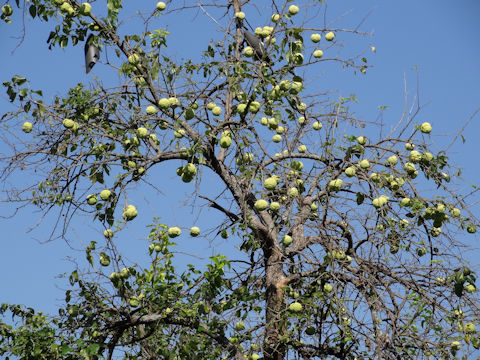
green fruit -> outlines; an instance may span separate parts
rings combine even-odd
[[[451,345],[450,345],[452,349],[452,350],[456,351],[460,349],[461,345],[460,342],[456,341],[452,341]]]
[[[2,14],[6,15],[4,16],[9,16],[13,14],[13,10],[11,6],[9,5],[5,5],[1,7]]]
[[[138,64],[140,60],[140,56],[138,54],[134,53],[128,57],[128,62],[133,65],[134,65]]]
[[[324,283],[323,290],[327,293],[328,293],[332,292],[333,288],[334,287],[330,284],[326,283],[325,285]]]
[[[262,211],[268,208],[268,203],[267,201],[263,199],[258,199],[254,204],[254,208],[258,211]]]
[[[472,333],[476,332],[476,328],[474,324],[472,323],[468,323],[464,325],[464,331],[467,333]]]
[[[328,186],[330,190],[335,191],[339,191],[341,188],[343,184],[343,180],[341,179],[335,179],[330,181]]]
[[[114,233],[113,232],[111,229],[106,229],[103,234],[104,234],[104,237],[108,239],[114,238],[113,237]]]
[[[217,116],[221,115],[222,111],[222,109],[220,107],[216,106],[212,109],[212,114],[216,116]]]
[[[171,97],[168,99],[170,107],[174,108],[178,106],[180,104],[179,100],[175,97]]]
[[[472,234],[475,233],[476,233],[476,226],[472,224],[469,224],[467,227],[467,232]]]
[[[360,167],[360,168],[364,169],[368,169],[370,166],[370,164],[368,160],[366,159],[361,160],[359,163],[358,163]]]
[[[30,133],[32,131],[33,127],[32,123],[28,122],[24,122],[24,124],[22,126],[22,131],[26,133]]]
[[[409,150],[410,151],[414,149],[415,145],[412,143],[406,143],[405,146],[406,150]]]
[[[345,173],[348,177],[352,177],[355,176],[356,172],[356,168],[353,166],[351,166],[345,169]]]
[[[316,58],[322,58],[324,53],[323,52],[323,51],[318,49],[313,52],[313,57]]]
[[[421,132],[424,133],[428,134],[432,131],[432,127],[430,123],[426,122],[424,122],[420,127]]]
[[[158,109],[157,111],[156,107],[152,106],[148,106],[145,110],[148,115],[152,115],[157,113]]]
[[[398,163],[398,159],[397,156],[393,155],[391,156],[387,159],[387,163],[390,165],[396,165]]]
[[[229,234],[227,230],[225,229],[223,229],[221,233],[221,236],[223,239],[227,239],[229,236]]]
[[[358,138],[357,136],[357,140],[358,144],[363,145],[365,145],[367,142],[367,138],[363,136],[359,136]]]
[[[418,151],[414,150],[412,151],[411,151],[409,156],[409,160],[414,163],[418,163],[421,159],[422,158],[421,154]]]
[[[144,127],[139,127],[136,132],[137,137],[140,138],[146,138],[148,135],[148,130]]]
[[[466,286],[465,284],[464,290],[469,293],[475,293],[476,289],[476,287],[472,284],[467,284]]]
[[[297,147],[299,148],[297,149],[299,153],[305,153],[307,151],[307,147],[305,145],[301,145]]]
[[[113,272],[109,277],[112,282],[115,282],[119,280],[120,278],[120,274],[116,272]]]
[[[199,235],[200,234],[200,230],[199,228],[195,226],[196,227],[191,227],[190,230],[190,235],[193,237],[195,237]]]
[[[270,190],[274,190],[278,183],[276,177],[270,177],[265,180],[264,185],[265,189]]]
[[[295,187],[291,187],[288,191],[288,195],[291,197],[297,197],[299,194],[299,192],[297,188]]]
[[[280,17],[280,15],[278,14],[273,14],[271,17],[271,21],[275,23],[277,23],[279,21]]]
[[[222,148],[229,148],[232,142],[232,141],[231,137],[227,136],[222,136],[219,143]]]
[[[317,121],[315,122],[314,122],[312,126],[314,130],[320,130],[322,127],[322,123],[321,123]]]
[[[310,206],[310,207],[312,211],[316,211],[318,209],[318,205],[316,203],[312,203]]]
[[[107,255],[103,254],[100,257],[100,264],[105,267],[110,265],[110,259]]]
[[[303,305],[298,302],[294,302],[289,305],[289,310],[295,313],[298,313],[302,311],[303,309]]]
[[[159,107],[164,110],[168,109],[170,107],[170,103],[169,99],[165,98],[163,98],[158,101],[158,103]]]
[[[242,321],[240,321],[236,323],[235,328],[236,331],[243,331],[246,327],[245,323]]]
[[[427,253],[427,249],[424,247],[417,249],[417,255],[421,257],[422,256],[423,256]]]
[[[64,127],[68,129],[72,129],[75,125],[75,122],[73,120],[69,119],[64,119],[62,123]]]
[[[235,17],[240,20],[246,19],[245,18],[245,13],[241,11],[235,13]]]
[[[106,201],[110,198],[111,194],[112,194],[110,190],[106,189],[100,192],[100,198],[104,201]]]
[[[290,15],[294,15],[298,13],[299,11],[299,10],[298,6],[294,5],[291,5],[288,9],[288,11]]]
[[[310,38],[313,43],[317,43],[321,41],[321,35],[317,33],[313,33],[315,34],[312,34]]]
[[[165,10],[166,6],[167,5],[163,2],[157,2],[156,7],[156,8],[158,11],[162,11]]]
[[[134,219],[138,214],[138,212],[135,206],[133,205],[128,205],[124,208],[122,216],[124,220],[129,221]]]
[[[197,170],[194,164],[190,163],[189,163],[184,167],[182,169],[182,173],[184,174],[188,174],[190,176],[195,176],[197,172]]]
[[[195,114],[193,109],[187,109],[184,114],[185,120],[192,120],[190,119],[194,118],[194,116]]]
[[[135,297],[133,297],[129,299],[129,305],[133,307],[138,307],[139,305],[139,299]]]
[[[167,233],[170,238],[174,238],[179,236],[181,233],[181,229],[178,227],[170,227],[167,231]]]
[[[273,142],[278,143],[282,141],[282,139],[281,135],[277,134],[273,136],[272,139]]]
[[[87,16],[91,14],[91,10],[92,8],[90,3],[84,2],[86,3],[82,3],[80,10],[80,13],[83,15]]]
[[[248,46],[244,48],[243,53],[246,57],[252,57],[254,53],[254,49],[252,47]]]
[[[280,203],[276,202],[272,202],[270,205],[270,210],[274,211],[278,211],[280,208]]]
[[[122,268],[119,275],[120,275],[120,277],[125,279],[129,277],[130,275],[130,270],[127,268]]]
[[[406,162],[404,166],[404,170],[409,174],[410,174],[410,175],[415,173],[416,169],[416,168],[414,164],[410,162]]]
[[[289,246],[293,241],[292,237],[288,235],[285,235],[282,240],[282,244],[285,246]]]
[[[325,35],[325,39],[328,41],[333,41],[335,37],[335,34],[333,32],[329,32]]]
[[[87,203],[90,205],[95,205],[97,202],[98,201],[97,196],[96,194],[91,194],[87,196]]]

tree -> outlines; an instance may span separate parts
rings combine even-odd
[[[368,72],[367,59],[357,56],[346,59],[332,55],[337,39],[347,32],[362,36],[358,31],[325,28],[299,21],[296,13],[324,5],[317,1],[271,3],[272,14],[250,21],[267,25],[253,31],[262,44],[244,39],[250,5],[236,0],[223,4],[194,5],[225,28],[219,42],[209,44],[200,60],[173,61],[168,54],[168,31],[154,28],[154,19],[188,13],[189,5],[159,2],[133,35],[121,35],[122,1],[108,1],[108,13],[74,0],[36,0],[28,3],[30,16],[52,23],[49,47],[83,44],[91,32],[95,46],[114,50],[117,57],[107,63],[122,74],[117,87],[77,85],[64,96],[45,101],[41,91],[29,88],[27,79],[17,75],[3,84],[10,99],[17,109],[2,116],[2,131],[19,142],[11,143],[12,154],[3,161],[2,181],[29,167],[44,175],[41,182],[10,189],[8,200],[30,204],[59,215],[58,237],[68,238],[69,221],[83,213],[91,215],[104,229],[104,237],[93,240],[84,248],[88,266],[75,268],[68,277],[72,287],[65,292],[65,305],[52,317],[18,305],[2,304],[1,313],[14,315],[15,323],[0,322],[0,354],[27,359],[94,359],[120,357],[127,359],[283,359],[287,358],[390,359],[442,358],[469,357],[480,345],[475,271],[452,249],[459,244],[458,234],[475,233],[478,220],[464,204],[470,195],[456,193],[453,169],[445,152],[430,154],[431,123],[417,121],[418,107],[413,109],[387,135],[365,136],[365,123],[355,118],[348,109],[355,97],[332,99],[307,81],[314,68],[333,61],[362,74]],[[192,195],[220,213],[224,219],[207,237],[221,236],[244,253],[236,260],[217,253],[203,269],[191,264],[184,272],[176,269],[173,239],[184,235],[189,225],[176,226],[153,219],[147,231],[149,261],[137,264],[127,262],[115,243],[140,214],[130,196],[136,187],[154,183],[148,174],[171,163],[182,164],[175,170],[181,181],[189,184]],[[200,187],[207,173],[215,176],[214,196],[204,196]],[[13,10],[10,6],[1,16],[7,23]],[[190,236],[199,236],[200,229],[192,226]],[[19,127],[26,133],[17,137]]]

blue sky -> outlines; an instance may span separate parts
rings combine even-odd
[[[344,97],[354,93],[360,102],[353,109],[359,119],[374,120],[379,116],[378,105],[390,106],[383,114],[386,126],[392,126],[399,120],[405,105],[405,90],[409,106],[417,91],[423,108],[418,117],[418,123],[425,121],[432,123],[434,149],[441,150],[448,144],[480,105],[480,70],[478,60],[480,56],[480,3],[476,0],[451,1],[416,0],[396,1],[374,0],[329,1],[326,18],[333,28],[351,28],[361,23],[359,30],[373,34],[372,38],[347,35],[337,37],[343,44],[345,52],[365,51],[371,68],[366,75],[353,75],[351,70],[342,70],[337,66],[320,67],[317,82],[326,89],[337,89]],[[65,282],[57,276],[72,271],[76,259],[82,263],[84,255],[79,248],[101,234],[99,229],[87,216],[76,220],[77,227],[71,229],[72,246],[61,241],[43,244],[55,218],[48,216],[38,228],[27,232],[42,216],[36,209],[28,207],[20,210],[14,218],[1,219],[0,228],[3,234],[0,244],[0,302],[22,303],[46,312],[54,312],[63,297]],[[99,63],[87,77],[84,70],[83,45],[48,51],[46,44],[50,25],[27,20],[25,41],[15,50],[20,31],[19,16],[13,16],[14,24],[0,24],[0,38],[4,51],[0,61],[0,80],[5,81],[15,74],[26,76],[34,89],[44,89],[47,96],[65,94],[67,90],[79,82],[90,83],[93,76],[116,78],[107,72],[107,66]],[[179,58],[195,56],[204,49],[210,40],[221,40],[221,33],[216,25],[200,11],[196,11],[183,23],[163,17],[157,20],[159,26],[167,25],[171,33],[169,55]],[[135,196],[145,204],[142,210],[148,216],[154,214],[170,224],[182,224],[186,227],[193,225],[196,213],[187,208],[181,208],[184,195],[193,189],[177,182],[173,164],[171,170],[155,174],[157,184],[179,184],[153,200],[140,192]],[[480,118],[476,117],[467,126],[464,133],[466,142],[457,141],[450,149],[451,160],[463,169],[463,177],[467,185],[478,183],[478,137],[480,133]],[[149,220],[146,216],[140,219],[135,227],[129,227],[118,240],[118,245],[135,261],[145,254],[147,245],[142,227]],[[186,236],[178,250],[204,249],[198,256],[206,258],[225,242],[217,238],[209,249],[207,239],[192,240]],[[261,13],[262,6],[268,2],[259,1],[259,12],[252,8],[246,14],[266,22],[270,15]],[[2,204],[0,208],[3,217],[14,213],[14,205]],[[3,92],[0,96],[0,114],[10,108]],[[129,11],[140,3],[149,9],[148,2],[128,2]],[[318,19],[320,26],[324,25],[322,12]],[[472,204],[477,215],[479,208],[478,204]],[[369,50],[372,45],[376,47],[375,55]],[[102,62],[109,52],[102,51]],[[185,257],[185,261],[194,262],[195,258]],[[184,219],[192,219],[192,224],[186,224]],[[312,16],[301,12],[298,16]],[[99,7],[101,2],[96,2],[93,7]],[[468,237],[472,242],[479,237]],[[0,153],[6,150],[0,144]],[[134,31],[131,27],[123,31]]]

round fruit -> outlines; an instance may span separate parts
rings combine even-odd
[[[368,169],[370,166],[370,164],[368,160],[366,159],[364,159],[359,162],[359,164],[360,168],[364,169]]]
[[[322,127],[322,123],[321,123],[317,121],[315,122],[314,122],[312,126],[314,130],[320,130]]]
[[[390,165],[396,165],[398,162],[398,158],[394,155],[390,156],[387,160],[387,163]]]
[[[299,192],[297,188],[295,187],[293,187],[288,190],[288,195],[291,197],[297,197],[299,194]]]
[[[91,14],[91,10],[92,8],[90,3],[84,2],[86,3],[82,3],[80,10],[81,14],[87,16]]]
[[[216,104],[212,102],[211,102],[207,104],[207,109],[209,110],[213,110],[216,106]]]
[[[280,208],[280,203],[276,202],[272,202],[270,205],[270,210],[274,211],[278,211]]]
[[[288,11],[290,15],[294,15],[298,13],[299,11],[299,10],[298,6],[294,5],[291,5],[288,10]]]
[[[138,212],[134,205],[129,205],[125,207],[123,212],[122,217],[127,221],[133,220],[138,214]]]
[[[167,231],[167,233],[170,238],[174,238],[179,236],[181,233],[181,229],[178,227],[170,227]]]
[[[110,262],[110,258],[107,255],[103,254],[100,257],[100,264],[103,266],[109,266]]]
[[[161,11],[165,10],[166,6],[167,5],[163,2],[157,2],[156,7],[157,10]]]
[[[288,235],[285,235],[282,240],[282,244],[285,246],[289,246],[293,241],[292,237]]]
[[[272,139],[273,142],[278,143],[282,141],[282,139],[281,135],[277,134],[273,136]]]
[[[220,140],[220,146],[223,148],[227,148],[231,146],[232,141],[231,137],[227,136],[222,136]]]
[[[313,33],[315,34],[312,34],[310,38],[313,43],[317,43],[320,42],[321,38],[321,35],[317,33]]]
[[[305,145],[302,145],[298,146],[298,152],[301,153],[305,153],[307,151],[307,147]]]
[[[357,140],[358,144],[363,145],[365,145],[367,141],[366,137],[362,136],[358,136],[360,137],[357,137]]]
[[[222,109],[220,107],[216,106],[212,109],[212,114],[216,116],[217,116],[221,115],[222,111]]]
[[[406,150],[409,150],[410,151],[414,149],[415,145],[412,143],[406,143],[405,146]]]
[[[73,120],[69,119],[64,119],[62,123],[64,127],[68,129],[72,129],[75,125],[75,122]]]
[[[268,203],[267,201],[263,199],[258,199],[254,204],[254,208],[258,211],[262,211],[268,208]]]
[[[315,50],[313,53],[313,57],[315,58],[319,58],[323,57],[323,51],[321,50]]]
[[[294,302],[289,305],[289,310],[295,313],[298,313],[302,311],[303,310],[303,306],[298,302]]]
[[[87,203],[90,205],[95,205],[97,202],[97,195],[95,194],[89,194],[91,195],[87,196]]]
[[[424,122],[420,127],[421,132],[424,133],[428,134],[432,131],[432,127],[430,123],[426,122]]]
[[[184,114],[185,120],[191,120],[194,116],[195,114],[193,109],[187,109]]]
[[[22,126],[22,131],[26,133],[30,133],[32,131],[33,127],[32,123],[28,122],[24,122],[24,124]]]
[[[345,169],[345,173],[348,177],[352,177],[355,176],[356,172],[356,168],[353,166],[352,166]]]
[[[329,182],[329,189],[333,191],[339,191],[341,188],[343,184],[343,180],[341,179],[334,179]]]
[[[196,227],[191,227],[190,230],[190,235],[193,237],[195,237],[199,235],[200,234],[200,230],[199,228],[195,226]]]
[[[476,226],[472,224],[469,224],[467,227],[467,232],[472,234],[476,232]]]
[[[273,14],[271,17],[271,21],[275,23],[277,23],[279,21],[280,17],[280,15],[278,14]]]
[[[113,237],[114,233],[113,232],[111,229],[106,229],[103,234],[104,234],[104,237],[108,239],[114,238]]]
[[[170,107],[170,103],[169,99],[165,98],[161,98],[163,99],[160,99],[158,103],[159,107],[165,110],[166,109]]]
[[[148,115],[152,115],[156,113],[157,113],[158,109],[157,111],[156,107],[152,106],[148,106],[145,110]]]
[[[242,321],[240,321],[236,323],[235,328],[236,331],[241,331],[245,329],[246,327],[245,323]]]
[[[245,13],[241,11],[235,13],[235,17],[240,20],[246,19],[245,18]]]
[[[254,49],[252,47],[248,46],[244,48],[243,53],[246,57],[252,57],[254,53]]]
[[[2,6],[1,10],[2,12],[5,16],[9,16],[13,14],[13,10],[11,6],[9,5],[6,5]]]
[[[265,189],[270,190],[274,190],[278,183],[278,182],[276,177],[270,177],[265,180],[264,185]]]
[[[138,64],[140,60],[140,56],[138,54],[134,53],[135,54],[130,55],[128,58],[129,63],[133,65],[134,65]]]
[[[148,130],[144,127],[141,127],[137,129],[136,134],[138,138],[146,138],[148,134]]]
[[[324,283],[323,290],[327,293],[328,293],[332,292],[333,288],[334,287],[330,284],[326,283],[325,285]]]
[[[110,198],[111,194],[112,194],[110,190],[106,189],[100,192],[100,198],[104,201],[106,201]]]
[[[329,32],[325,35],[325,39],[328,41],[333,41],[335,37],[335,34],[333,32]]]

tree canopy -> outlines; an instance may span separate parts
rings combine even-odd
[[[359,76],[368,76],[368,54],[345,54],[338,50],[345,33],[362,39],[368,34],[321,23],[325,1],[266,1],[260,5],[247,1],[189,3],[177,1],[153,3],[149,12],[125,13],[121,0],[85,3],[74,0],[17,0],[16,5],[3,5],[1,20],[11,22],[13,12],[22,11],[51,27],[47,43],[48,48],[96,47],[101,59],[89,67],[94,74],[100,67],[112,77],[73,87],[50,99],[20,74],[2,81],[13,110],[1,115],[1,128],[11,152],[2,158],[1,180],[10,185],[3,201],[34,206],[58,218],[49,240],[68,241],[71,222],[79,216],[90,216],[104,235],[85,240],[85,266],[79,262],[69,273],[64,306],[51,316],[17,304],[0,305],[0,355],[24,359],[290,359],[368,359],[469,358],[480,346],[479,299],[474,268],[455,249],[466,246],[463,238],[473,239],[480,223],[468,205],[476,191],[460,193],[458,172],[445,151],[432,151],[431,140],[437,129],[424,119],[416,102],[394,125],[358,119],[351,110],[356,96],[338,97],[310,80],[321,67],[330,64]],[[220,220],[206,232],[189,219],[175,225],[162,221],[163,204],[156,204],[159,217],[152,215],[144,232],[144,262],[131,262],[116,243],[138,219],[140,210],[133,194],[148,190],[168,192],[179,181],[189,194],[184,203],[201,219],[216,210]],[[181,53],[182,60],[170,53],[169,32],[159,20],[168,17],[181,21],[195,12],[209,17],[220,29],[209,39],[197,39],[205,45],[202,54]],[[225,247],[238,250],[236,259],[216,250],[205,265],[195,263],[179,268],[175,243],[186,237],[223,238]],[[159,171],[177,172],[170,184],[155,181]],[[36,174],[17,185],[7,180],[27,171]],[[253,15],[256,6],[261,6],[260,14]],[[195,22],[185,24],[195,32]],[[316,16],[301,16],[307,11]]]

